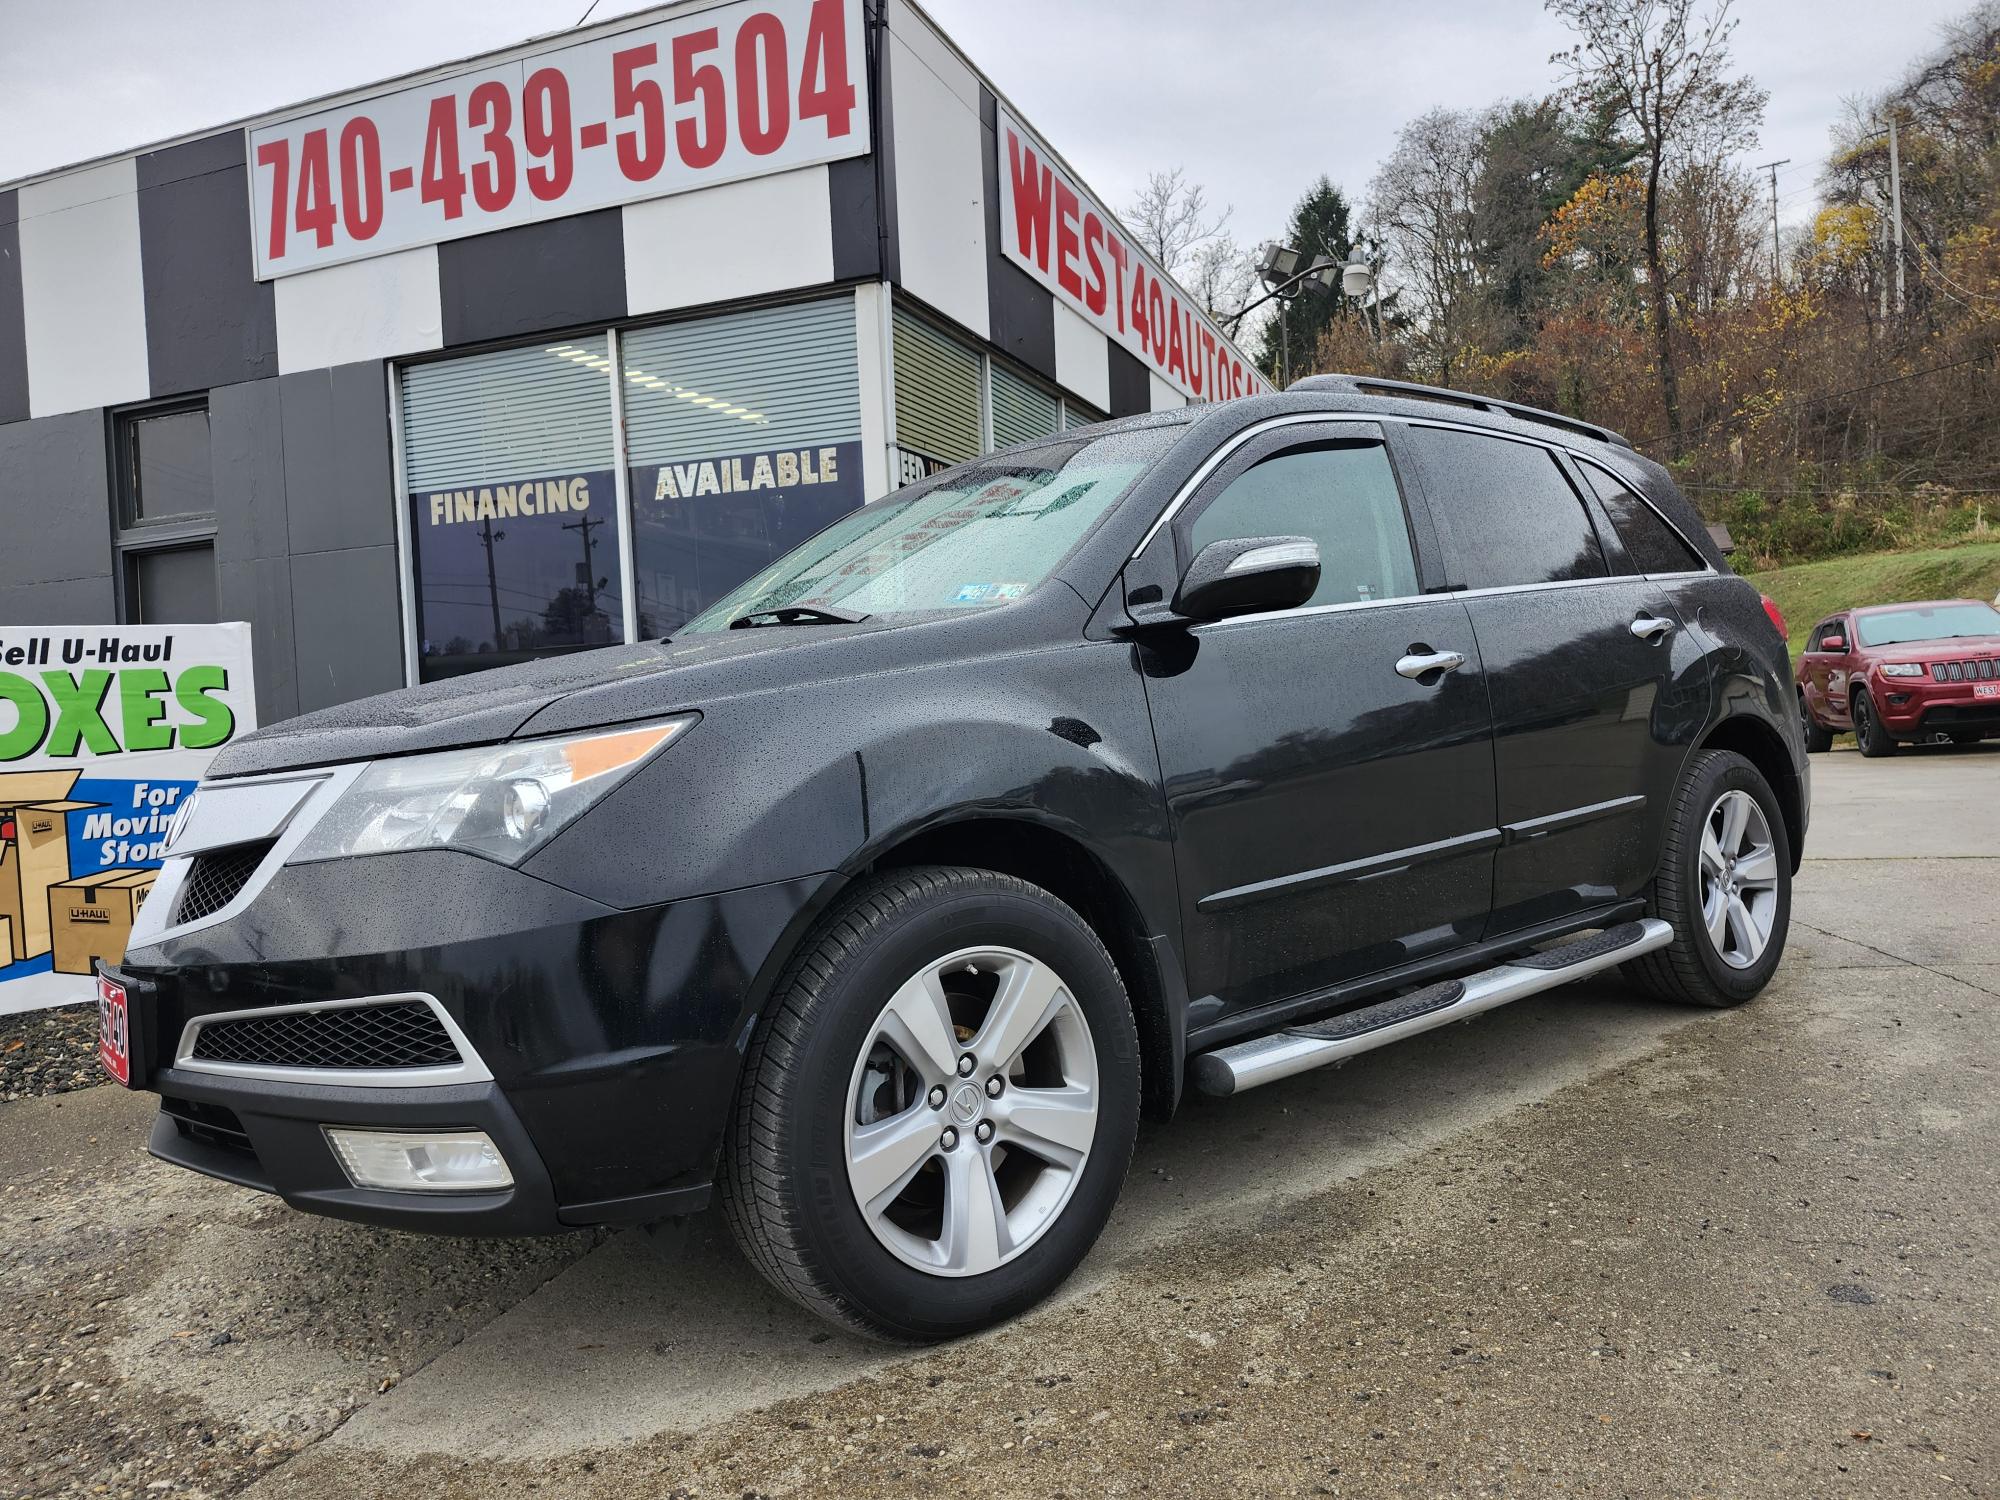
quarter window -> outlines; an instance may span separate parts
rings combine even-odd
[[[1551,453],[1541,446],[1463,431],[1413,426],[1408,431],[1428,496],[1452,542],[1458,579],[1470,588],[1504,587],[1607,577],[1603,551],[1587,511]]]
[[[1217,540],[1286,535],[1310,536],[1318,542],[1322,572],[1310,606],[1413,596],[1418,592],[1414,558],[1396,479],[1383,444],[1370,442],[1329,444],[1287,450],[1259,462],[1230,482],[1194,519],[1188,537],[1190,555]]]
[[[1649,574],[1706,570],[1705,560],[1644,500],[1609,473],[1586,461],[1578,466],[1608,514],[1636,571]]]

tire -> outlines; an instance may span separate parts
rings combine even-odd
[[[1753,763],[1731,751],[1704,751],[1692,758],[1671,807],[1660,864],[1650,891],[1647,914],[1667,922],[1675,929],[1672,943],[1622,966],[1628,977],[1655,998],[1714,1009],[1736,1006],[1754,997],[1766,986],[1782,957],[1789,928],[1792,865],[1788,833],[1774,793]],[[1724,933],[1721,947],[1711,933],[1704,902],[1729,890],[1724,874],[1712,863],[1704,837],[1725,809],[1745,812],[1746,847],[1762,845],[1763,855],[1741,859],[1733,869],[1756,877],[1744,883],[1744,928],[1739,928],[1722,901]],[[1761,946],[1752,954],[1740,939],[1766,921]],[[1742,798],[1756,809],[1753,817],[1744,806]]]
[[[1121,1189],[1136,1137],[1141,1098],[1138,1042],[1131,1006],[1114,962],[1086,921],[1050,893],[1014,877],[967,868],[929,867],[887,872],[846,895],[801,945],[754,1033],[720,1177],[721,1204],[744,1254],[780,1290],[809,1309],[865,1335],[907,1344],[950,1338],[1008,1319],[1041,1300],[1070,1274],[1097,1238]],[[1029,1039],[1000,1060],[978,1059],[969,1080],[957,1076],[964,1057],[976,1054],[1008,995],[1029,997],[1012,1032]],[[1037,1091],[1061,1086],[1064,1107]],[[1094,1096],[1095,1121],[1079,1123]]]
[[[1879,758],[1894,755],[1898,747],[1897,742],[1882,725],[1867,692],[1857,692],[1852,699],[1856,741],[1862,755],[1869,758]]]
[[[1799,709],[1803,730],[1804,746],[1807,752],[1814,754],[1825,753],[1831,749],[1834,736],[1831,730],[1820,725],[1813,717],[1808,707],[1803,692],[1799,696]]]

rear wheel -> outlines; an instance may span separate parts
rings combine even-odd
[[[1898,744],[1882,724],[1867,692],[1855,692],[1853,699],[1853,714],[1857,744],[1863,757],[1878,758],[1894,755]]]
[[[876,1337],[912,1342],[956,1336],[1012,1316],[1041,1299],[1065,1278],[1095,1241],[1120,1190],[1136,1135],[1140,1093],[1136,1028],[1117,970],[1089,925],[1047,891],[994,872],[940,867],[891,872],[865,885],[831,913],[791,967],[754,1039],[722,1180],[722,1202],[744,1252],[775,1285],[810,1309]]]
[[[1674,926],[1674,942],[1623,966],[1629,977],[1658,998],[1718,1009],[1751,999],[1765,987],[1781,959],[1788,933],[1791,891],[1791,861],[1787,830],[1774,794],[1754,764],[1732,751],[1705,751],[1693,758],[1675,799],[1647,913]]]
[[[1834,735],[1831,730],[1820,725],[1811,714],[1805,696],[1802,691],[1799,695],[1799,710],[1802,723],[1805,749],[1810,753],[1824,753],[1831,749]]]

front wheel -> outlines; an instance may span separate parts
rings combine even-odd
[[[1662,999],[1714,1008],[1741,1005],[1765,988],[1780,961],[1788,934],[1791,892],[1791,862],[1788,833],[1773,791],[1753,763],[1731,751],[1704,751],[1692,759],[1670,812],[1665,844],[1652,888],[1648,914],[1668,922],[1676,933],[1671,944],[1625,964],[1625,972],[1644,989]]]
[[[909,1343],[953,1337],[1011,1317],[1043,1298],[1081,1261],[1105,1223],[1124,1179],[1136,1136],[1141,1088],[1135,1023],[1119,973],[1095,933],[1072,909],[1039,887],[991,871],[936,867],[889,872],[862,885],[829,914],[792,963],[754,1037],[721,1178],[723,1207],[739,1245],[770,1281],[807,1308],[872,1336]]]
[[[1869,696],[1864,692],[1856,692],[1853,699],[1853,715],[1857,745],[1863,757],[1878,758],[1894,755],[1898,743],[1882,724]]]

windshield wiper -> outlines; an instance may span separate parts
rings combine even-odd
[[[728,628],[733,630],[775,625],[851,624],[862,622],[870,618],[868,614],[825,605],[788,605],[752,611],[731,620]]]

